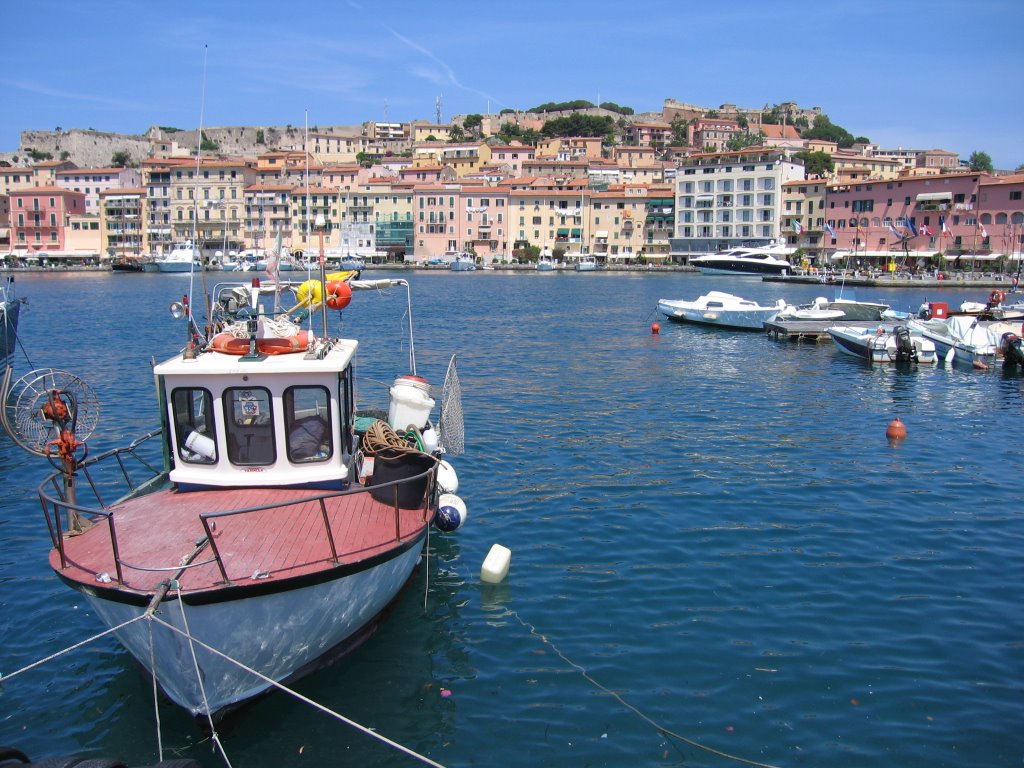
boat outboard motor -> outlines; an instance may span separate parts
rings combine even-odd
[[[894,330],[894,335],[896,347],[896,360],[899,362],[906,362],[917,361],[918,357],[916,349],[911,338],[909,329],[905,326],[897,326]]]
[[[1004,361],[1004,365],[1016,365],[1024,368],[1024,350],[1021,337],[1011,332],[1007,332],[1002,335],[1000,342],[999,349],[1003,356]]]

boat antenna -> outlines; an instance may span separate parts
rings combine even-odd
[[[199,184],[204,121],[208,52],[208,44],[204,44],[203,54],[203,62],[198,139],[197,144],[195,181],[193,191],[193,235],[192,248],[201,251],[198,247],[199,240],[198,236]],[[205,271],[200,263],[201,278],[203,289],[205,318],[211,317],[210,299],[206,286]],[[188,307],[193,307],[192,297],[194,285],[195,259],[191,258]],[[192,352],[191,330],[195,322],[194,314],[189,319],[190,340],[187,349]],[[224,227],[228,225],[225,220]]]

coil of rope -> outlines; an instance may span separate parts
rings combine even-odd
[[[423,442],[422,436],[416,427],[411,425],[405,437],[398,433],[385,421],[378,419],[372,423],[364,435],[361,443],[363,452],[367,455],[376,455],[384,452],[392,455],[408,453],[426,453],[422,450]]]

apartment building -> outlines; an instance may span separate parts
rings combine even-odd
[[[513,176],[521,175],[524,162],[534,160],[536,156],[536,148],[528,145],[517,144],[491,146],[491,164],[503,165],[508,166]]]
[[[271,184],[259,182],[245,187],[243,200],[245,247],[268,250],[276,247],[279,236],[282,250],[289,253],[292,249],[292,201],[294,186],[286,183]]]
[[[826,195],[828,182],[823,179],[785,181],[782,185],[782,193],[783,207],[780,227],[788,245],[805,253],[808,265],[823,263],[827,253],[824,247]]]
[[[670,124],[662,122],[634,122],[627,127],[625,139],[627,143],[639,147],[664,147],[670,145],[673,140],[673,132]]]
[[[11,247],[14,252],[19,252],[26,257],[39,259],[43,254],[57,256],[66,249],[68,217],[85,215],[85,194],[54,186],[34,187],[13,191],[10,196]]]
[[[86,196],[86,214],[100,216],[100,193],[107,190],[121,188],[138,188],[141,184],[140,170],[132,168],[107,167],[105,168],[79,168],[60,170],[54,174],[56,186],[78,192],[83,192]]]
[[[989,244],[992,251],[1007,256],[1007,261],[1014,264],[1014,269],[1018,268],[1024,257],[1024,173],[997,177],[982,176],[979,183],[978,198],[978,217],[979,229],[984,228],[989,237]]]
[[[595,226],[590,219],[592,192],[587,188],[571,189],[539,186],[522,189],[512,188],[509,193],[509,208],[510,230],[514,239],[513,247],[536,246],[542,249],[562,248],[569,257],[591,253],[591,244],[585,232],[594,232]]]
[[[254,183],[257,174],[243,159],[202,159],[198,165],[184,164],[174,166],[170,169],[171,203],[170,207],[172,236],[175,241],[193,241],[200,249],[240,250],[244,245],[245,213],[245,190]]]
[[[772,242],[782,237],[779,226],[782,210],[782,186],[787,182],[804,178],[804,167],[790,158],[787,150],[759,148],[750,148],[736,152],[694,154],[680,161],[675,177],[676,207],[675,237],[671,241],[672,253],[688,256],[723,250],[752,242]]]
[[[392,180],[371,180],[368,185],[373,191],[375,203],[373,210],[373,218],[376,250],[385,252],[389,258],[404,259],[407,255],[411,256],[414,252],[415,238],[415,227],[413,216],[414,184]]]
[[[144,187],[105,189],[99,193],[100,250],[107,257],[137,256],[150,252],[147,233],[148,212],[147,207],[147,191]]]
[[[674,224],[674,197],[671,187],[623,184],[604,191],[594,191],[590,197],[590,208],[586,217],[593,227],[586,233],[587,247],[599,262],[633,259],[640,256],[654,260],[665,260],[669,254],[669,240]]]
[[[510,252],[508,230],[508,210],[509,196],[506,191],[494,187],[465,185],[461,191],[465,205],[463,207],[465,218],[462,228],[464,235],[462,242],[485,263],[504,260]]]

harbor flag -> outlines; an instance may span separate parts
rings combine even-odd
[[[940,216],[939,219],[942,236],[951,236],[951,233],[946,223],[945,218]]]
[[[826,231],[827,231],[831,238],[835,239],[836,235],[834,230],[832,226],[826,221],[824,225]]]
[[[902,240],[904,236],[896,228],[894,224],[890,221],[888,225],[889,230],[898,238]]]
[[[799,221],[793,219],[792,225],[793,231],[798,235],[802,234],[803,228]]]
[[[929,236],[932,234],[930,229],[927,224],[923,224],[920,229],[920,234],[923,235]]]
[[[978,226],[980,229],[983,238],[988,238],[989,236],[983,224],[979,221],[978,222]]]
[[[909,232],[911,237],[915,237],[918,235],[918,231],[913,222],[911,218],[905,218],[905,225]]]

